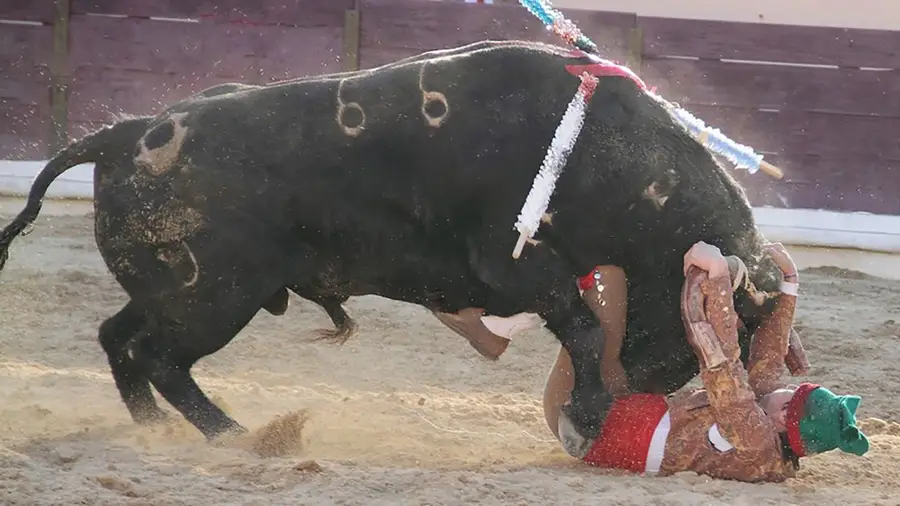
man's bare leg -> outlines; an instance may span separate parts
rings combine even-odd
[[[568,400],[574,385],[573,367],[568,352],[560,346],[556,360],[551,369],[546,380],[543,398],[543,407],[545,419],[548,427],[555,437],[559,438],[559,424],[561,408]]]
[[[433,312],[436,318],[449,328],[466,339],[473,348],[485,357],[491,360],[498,360],[508,347],[510,340],[491,332],[482,320],[483,310],[475,308],[466,308],[456,313]]]
[[[523,331],[540,327],[544,323],[538,315],[530,313],[520,313],[509,317],[483,316],[483,310],[476,308],[466,308],[454,314],[448,313],[434,312],[435,316],[445,325],[458,334],[467,339],[471,346],[484,356],[492,360],[497,360],[507,348],[513,336]]]
[[[630,394],[629,380],[621,363],[620,356],[625,339],[627,320],[627,279],[623,269],[613,265],[601,265],[596,267],[589,277],[594,280],[588,285],[582,284],[586,278],[578,280],[582,298],[597,318],[604,333],[605,339],[600,373],[606,390],[615,397]]]
[[[606,336],[601,373],[609,391],[615,395],[624,395],[629,393],[628,380],[619,358],[624,339],[627,307],[627,280],[624,272],[620,267],[611,265],[596,266],[589,277],[598,276],[597,282],[592,282],[580,290],[583,299],[597,318]],[[454,314],[450,313],[433,312],[439,321],[466,339],[482,355],[492,360],[496,360],[505,352],[513,335],[521,331],[539,326],[539,316],[524,313],[504,318],[493,316],[483,316],[483,311],[476,308],[466,308]]]

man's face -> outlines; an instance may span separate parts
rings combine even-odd
[[[779,432],[783,432],[787,429],[785,423],[788,405],[797,387],[792,386],[773,391],[760,399],[759,404],[763,410],[772,420]]]

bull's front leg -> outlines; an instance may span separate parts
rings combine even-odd
[[[509,316],[522,311],[537,312],[546,322],[546,326],[557,338],[570,355],[573,365],[574,385],[569,402],[564,407],[560,421],[561,435],[568,435],[567,451],[574,455],[586,450],[599,432],[601,423],[613,398],[606,390],[601,374],[601,368],[606,336],[594,314],[578,293],[576,275],[566,263],[547,246],[532,247],[515,262],[510,258],[508,248],[492,250],[498,242],[488,236],[470,240],[470,264],[479,279],[494,291],[484,307],[488,312],[502,316]]]
[[[602,423],[614,399],[604,384],[600,373],[606,336],[590,310],[576,305],[567,315],[546,315],[547,328],[555,334],[562,345],[570,355],[573,368],[573,388],[568,402],[562,406],[558,426],[559,437],[566,451],[574,457],[581,458],[587,453],[600,431]]]

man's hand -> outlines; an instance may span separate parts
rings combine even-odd
[[[684,256],[684,273],[687,277],[689,267],[694,266],[708,273],[708,277],[711,279],[731,276],[726,258],[722,254],[719,248],[701,241],[692,246]]]
[[[781,243],[770,243],[763,246],[763,250],[769,254],[769,255],[782,272],[786,281],[791,282],[796,282],[798,274],[796,266],[794,262],[787,251]]]

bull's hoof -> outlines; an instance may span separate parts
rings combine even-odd
[[[214,428],[205,428],[201,430],[209,443],[218,444],[227,443],[233,439],[247,434],[249,431],[245,428],[236,422],[229,421],[229,423],[220,425]]]
[[[581,435],[576,429],[568,415],[561,410],[558,422],[558,428],[559,438],[565,451],[573,457],[580,459],[584,458],[587,454],[592,446],[594,441]]]
[[[598,397],[591,397],[589,402],[580,401],[580,396],[575,396],[561,407],[559,425],[561,440],[563,435],[563,429],[565,429],[565,434],[569,439],[575,455],[581,451],[587,451],[594,440],[599,435],[603,417],[599,414],[605,411]]]
[[[132,418],[135,423],[142,426],[149,426],[168,423],[174,419],[169,413],[156,406],[152,406],[154,407],[142,409],[140,412],[132,413]]]

